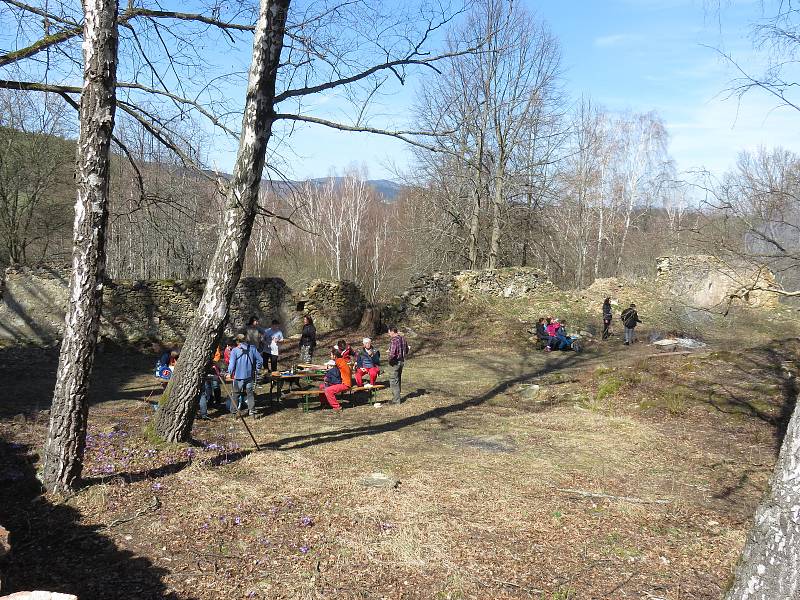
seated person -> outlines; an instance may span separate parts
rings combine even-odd
[[[547,317],[546,321],[546,325],[545,329],[548,336],[548,342],[545,348],[548,351],[557,349],[556,342],[556,336],[558,329],[560,325],[558,319],[551,317]]]
[[[373,348],[371,338],[363,338],[363,347],[356,357],[355,379],[358,386],[363,386],[363,378],[365,374],[369,374],[370,381],[368,385],[375,385],[378,376],[380,372],[380,353],[378,349]]]
[[[551,346],[553,350],[567,350],[571,349],[574,339],[566,334],[566,321],[562,320],[556,332],[556,334]]]
[[[536,328],[535,333],[538,343],[544,346],[548,346],[549,344],[550,336],[547,331],[546,326],[546,318],[539,318]]]
[[[333,347],[331,354],[331,360],[326,363],[327,370],[323,382],[320,387],[323,393],[320,397],[320,402],[324,404],[325,402],[335,411],[340,411],[341,407],[336,398],[336,394],[348,390],[351,386],[351,374],[349,364],[343,359],[340,351]]]
[[[346,342],[343,340],[339,340],[334,348],[336,348],[341,354],[343,359],[349,363],[352,359],[354,353],[351,344]]]

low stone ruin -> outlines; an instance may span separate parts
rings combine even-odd
[[[505,268],[448,272],[435,272],[418,276],[413,280],[408,290],[394,300],[387,309],[386,319],[399,320],[408,314],[420,311],[434,313],[447,310],[451,302],[477,296],[490,296],[504,298],[523,298],[538,293],[543,294],[554,287],[543,272],[536,268],[524,267],[509,267]]]
[[[351,281],[332,281],[319,279],[313,281],[300,296],[296,302],[296,309],[298,314],[308,314],[313,318],[316,328],[320,331],[328,331],[346,327],[356,326],[361,322],[367,303],[365,296],[357,284]]]
[[[100,334],[102,338],[135,344],[148,340],[179,342],[184,340],[204,289],[205,279],[185,280],[107,280],[104,285]],[[280,319],[288,335],[300,332],[303,311],[315,317],[319,331],[355,325],[361,321],[366,304],[364,295],[355,283],[316,280],[304,293],[297,295],[281,278],[242,278],[237,287],[230,306],[228,333],[243,327],[250,316],[255,315],[267,324],[274,318]],[[0,339],[23,343],[50,344],[57,342],[62,336],[68,293],[69,269],[64,267],[41,266],[8,268],[0,289]]]
[[[737,260],[728,262],[709,255],[662,256],[657,259],[656,284],[683,304],[697,308],[709,309],[722,308],[731,301],[740,302],[750,307],[759,308],[776,307],[779,302],[779,295],[773,292],[749,289],[753,287],[780,289],[774,275],[767,267],[748,264]]]

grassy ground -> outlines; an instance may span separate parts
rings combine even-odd
[[[690,354],[661,354],[644,342],[627,349],[616,339],[591,346],[584,354],[533,352],[523,341],[528,319],[548,307],[518,304],[504,321],[500,309],[491,302],[468,306],[410,339],[416,354],[407,364],[404,382],[405,403],[399,406],[355,404],[338,417],[329,411],[302,412],[293,407],[274,408],[250,427],[265,449],[257,453],[241,423],[223,415],[195,424],[193,446],[154,445],[141,434],[152,414],[141,400],[153,389],[149,357],[112,347],[99,356],[86,465],[88,485],[67,500],[40,496],[33,477],[46,430],[44,410],[54,371],[53,354],[13,348],[0,351],[2,368],[24,374],[34,368],[36,377],[10,377],[0,417],[0,521],[12,531],[13,554],[2,569],[9,590],[42,588],[76,593],[84,600],[92,598],[358,598],[717,599],[727,582],[773,465],[785,421],[793,408],[800,343],[796,339],[768,341],[769,332],[738,346],[717,327],[710,348]],[[395,488],[364,487],[361,479],[378,470],[400,481]],[[576,301],[572,316],[585,314]]]

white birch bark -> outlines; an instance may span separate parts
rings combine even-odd
[[[114,125],[118,37],[116,19],[118,6],[116,0],[83,0],[85,18],[83,47],[84,73],[79,115],[80,127],[76,161],[77,196],[73,236],[72,268],[69,284],[69,297],[52,405],[49,430],[44,450],[42,480],[48,490],[61,493],[79,485],[83,463],[88,412],[88,385],[94,358],[101,308],[106,259],[105,239],[108,216],[111,138]]]
[[[768,496],[756,510],[754,525],[748,536],[733,585],[726,595],[724,600],[787,600],[800,598],[800,406],[798,404],[789,423],[774,471]],[[794,389],[796,399],[798,390],[795,384]]]
[[[226,206],[214,255],[209,270],[206,285],[195,317],[189,329],[179,363],[162,400],[155,426],[156,434],[168,441],[184,441],[189,438],[197,406],[197,399],[206,366],[213,356],[215,342],[228,314],[230,301],[241,275],[258,203],[267,145],[272,133],[276,79],[282,50],[289,0],[261,0],[258,19],[254,33],[254,44],[238,153],[231,180],[226,189]]]

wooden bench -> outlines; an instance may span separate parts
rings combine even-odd
[[[298,399],[303,401],[303,411],[308,412],[310,399],[317,398],[324,392],[318,388],[315,389],[290,391],[282,395],[280,399]],[[338,393],[336,397],[341,397],[342,401],[349,401],[344,399],[345,396],[349,396],[361,392],[369,392],[371,402],[374,392],[388,387],[382,384],[376,384],[371,386],[356,386],[352,387],[348,390]]]

